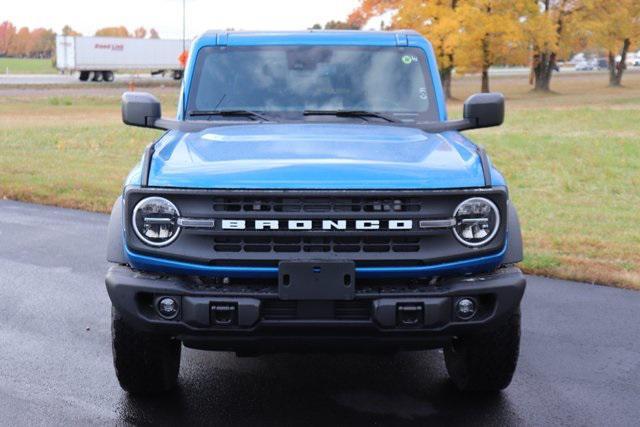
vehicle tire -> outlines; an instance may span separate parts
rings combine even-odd
[[[89,71],[80,71],[79,78],[80,81],[86,81],[89,79],[90,73]]]
[[[126,391],[133,394],[157,394],[171,390],[176,384],[180,367],[181,345],[180,341],[169,337],[142,332],[133,329],[119,313],[112,306],[112,347],[115,372],[121,387]]]
[[[95,71],[91,73],[93,73],[93,76],[91,80],[94,82],[98,82],[102,81],[103,76],[101,71]]]
[[[181,70],[173,70],[172,75],[173,79],[176,80],[181,80],[183,77],[183,71]]]
[[[517,363],[519,353],[521,313],[519,308],[511,314],[498,326],[492,330],[472,335],[457,337],[449,347],[445,348],[444,355],[447,370],[451,379],[458,389],[462,391],[498,391],[507,387],[511,382]]]
[[[113,82],[114,80],[114,75],[113,71],[103,71],[102,74],[103,81],[108,82]]]

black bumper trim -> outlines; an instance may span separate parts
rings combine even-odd
[[[267,287],[260,289],[249,289],[238,286],[238,293],[227,290],[222,292],[211,289],[195,289],[187,285],[188,278],[155,275],[135,271],[125,266],[115,265],[108,270],[106,281],[107,290],[113,305],[134,327],[141,330],[175,336],[191,347],[235,351],[249,351],[274,347],[300,349],[310,345],[326,348],[337,346],[342,348],[366,346],[420,349],[438,347],[452,337],[490,328],[501,319],[518,308],[526,286],[526,281],[520,270],[514,267],[504,268],[490,274],[456,278],[441,281],[438,285],[430,285],[417,292],[405,292],[401,289],[391,292],[356,292],[355,299],[371,301],[371,315],[369,319],[306,318],[300,319],[266,319],[261,316],[261,302],[267,300],[278,300],[278,293]],[[155,313],[153,307],[145,306],[144,302],[158,295],[170,295],[180,299],[182,309],[176,320],[164,320]],[[460,296],[473,297],[487,302],[487,311],[468,321],[456,319],[453,310],[454,303]],[[397,310],[400,305],[418,306],[424,314],[416,326],[406,327],[398,323]],[[211,307],[234,306],[237,317],[233,326],[215,324]]]

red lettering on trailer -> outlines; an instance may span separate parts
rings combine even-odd
[[[103,49],[115,51],[123,51],[124,49],[124,45],[122,44],[104,44],[96,43],[94,46],[95,49]]]

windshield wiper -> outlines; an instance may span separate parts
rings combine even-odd
[[[305,110],[303,114],[306,116],[315,115],[330,115],[338,117],[355,117],[362,118],[366,121],[366,117],[370,117],[379,118],[392,123],[396,123],[397,120],[381,113],[359,110]]]
[[[247,117],[254,120],[258,119],[264,121],[270,121],[268,118],[257,112],[252,111],[248,110],[196,110],[188,112],[188,115],[192,117],[217,115],[225,117]]]

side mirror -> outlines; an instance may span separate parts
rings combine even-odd
[[[122,96],[121,111],[122,109],[122,119],[125,124],[134,126],[156,128],[155,123],[161,116],[161,105],[158,99],[149,93],[139,92],[125,92]]]
[[[463,118],[469,121],[473,128],[483,128],[487,127],[498,126],[502,124],[504,120],[504,96],[500,93],[479,93],[471,96],[465,101],[464,106]]]

